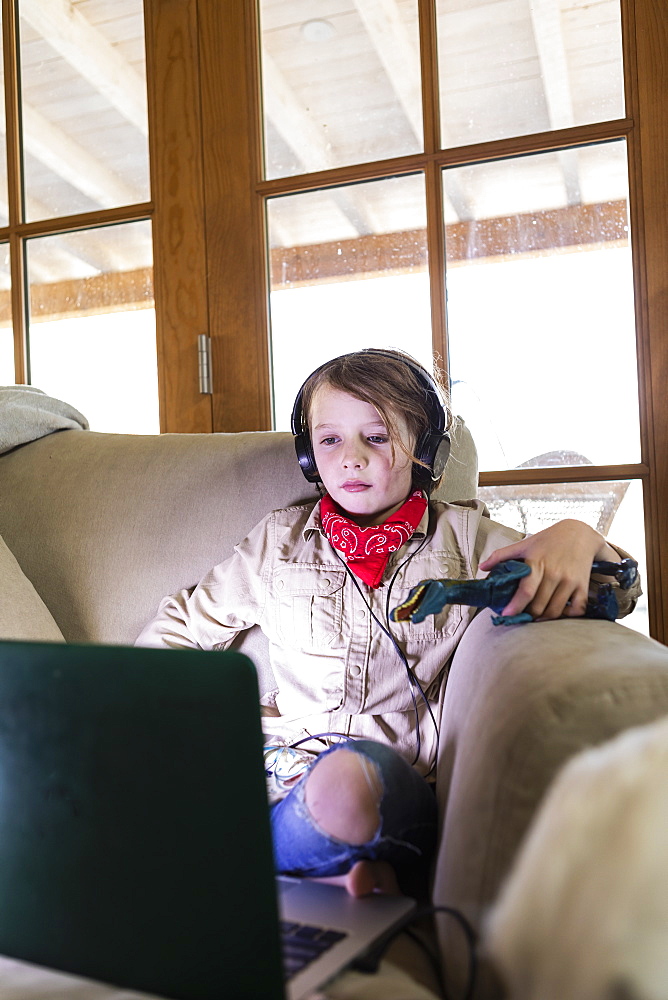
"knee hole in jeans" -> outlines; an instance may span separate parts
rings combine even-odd
[[[353,844],[363,844],[371,841],[381,827],[380,803],[384,792],[378,766],[364,755],[342,748],[326,755],[312,767],[306,778],[304,801],[313,819],[324,832],[345,842]]]

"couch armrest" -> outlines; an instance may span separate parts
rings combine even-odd
[[[621,625],[612,622],[575,619],[500,628],[492,626],[489,612],[482,612],[468,628],[453,659],[446,691],[441,728],[438,773],[438,793],[442,819],[442,832],[435,878],[434,902],[459,908],[477,928],[499,889],[538,804],[561,764],[585,747],[601,743],[630,726],[651,721],[668,711],[668,648]],[[456,929],[440,917],[440,943],[452,995],[461,995],[466,976],[466,953]],[[478,998],[499,996],[489,969],[479,971]]]

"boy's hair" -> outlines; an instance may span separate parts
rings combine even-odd
[[[389,433],[393,458],[397,446],[413,463],[426,467],[406,446],[400,436],[397,424],[397,415],[403,418],[415,444],[431,425],[430,412],[426,400],[424,388],[411,366],[418,367],[436,384],[446,416],[445,430],[450,427],[452,420],[442,373],[437,369],[433,375],[407,353],[394,349],[366,349],[335,358],[321,367],[306,381],[302,391],[302,415],[305,425],[309,427],[313,399],[319,387],[326,385],[373,405],[383,419]]]

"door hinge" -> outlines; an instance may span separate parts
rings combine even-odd
[[[211,339],[209,335],[201,333],[198,337],[198,357],[199,389],[200,393],[207,394],[212,394],[211,361]]]

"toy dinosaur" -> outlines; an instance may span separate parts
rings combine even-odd
[[[534,620],[532,615],[527,612],[505,617],[501,613],[513,596],[521,579],[532,571],[523,560],[507,560],[494,567],[486,578],[473,580],[439,579],[421,581],[416,587],[412,588],[406,601],[393,609],[390,615],[391,620],[397,622],[410,620],[415,623],[422,622],[428,615],[439,613],[446,604],[462,604],[480,608],[489,606],[496,614],[491,617],[495,625],[523,624]],[[589,597],[584,617],[611,620],[615,620],[618,613],[618,604],[612,584],[600,584]],[[637,562],[627,558],[618,563],[600,560],[593,563],[592,572],[614,577],[623,589],[627,589],[635,581],[637,574]]]

